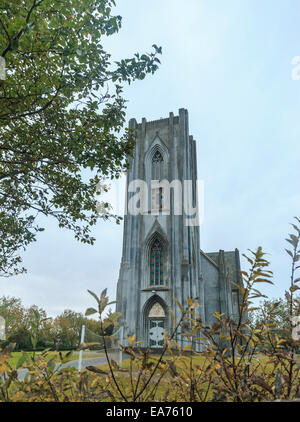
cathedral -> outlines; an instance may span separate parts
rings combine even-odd
[[[125,346],[127,335],[136,334],[136,339],[141,347],[159,348],[163,346],[165,330],[171,334],[174,324],[170,309],[174,314],[177,322],[180,318],[180,310],[174,299],[186,306],[186,297],[197,298],[199,305],[197,311],[201,319],[207,326],[215,322],[214,312],[225,314],[236,320],[239,314],[239,291],[235,284],[241,284],[239,253],[237,249],[233,251],[204,252],[200,246],[200,233],[197,212],[198,207],[196,142],[189,133],[188,110],[180,109],[177,116],[172,113],[166,118],[148,122],[144,117],[139,124],[134,118],[129,121],[129,128],[135,131],[137,138],[134,152],[127,175],[122,258],[117,289],[117,311],[122,313],[123,334],[119,341]],[[180,346],[185,346],[179,332],[176,338]],[[196,218],[191,218],[190,208],[196,212]],[[183,206],[190,202],[191,208]],[[187,201],[183,198],[188,191]]]

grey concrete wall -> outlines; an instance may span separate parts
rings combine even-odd
[[[201,265],[203,277],[204,290],[205,302],[205,320],[206,324],[210,325],[217,320],[213,316],[214,312],[221,312],[220,305],[220,300],[219,277],[219,271],[216,265],[211,262],[205,255],[201,255]]]

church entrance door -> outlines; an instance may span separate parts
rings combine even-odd
[[[162,347],[164,343],[164,342],[165,320],[163,319],[150,318],[149,325],[149,329],[150,327],[149,333],[150,347],[157,348]]]

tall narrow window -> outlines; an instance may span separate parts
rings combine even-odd
[[[165,277],[164,270],[164,257],[162,248],[160,243],[159,240],[155,240],[155,241],[152,246],[151,250],[150,263],[150,285],[153,286],[161,286],[165,284],[164,281],[164,275]]]
[[[157,180],[159,181],[163,179],[163,167],[164,163],[163,158],[161,153],[157,150],[153,156],[152,159],[152,172],[151,176],[152,180]],[[158,211],[163,209],[163,188],[161,187],[159,188],[153,188],[151,191],[151,209],[155,211]]]
[[[154,154],[152,158],[152,176],[151,174],[152,180],[161,180],[163,177],[163,158],[161,153],[157,150]]]
[[[151,204],[152,210],[162,210],[164,205],[163,198],[163,188],[161,187],[159,188],[153,188],[152,191]]]

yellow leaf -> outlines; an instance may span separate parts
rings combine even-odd
[[[132,346],[134,343],[136,336],[134,333],[132,336],[127,335],[127,339],[129,344]]]
[[[176,298],[174,298],[174,300],[180,309],[183,314],[184,311],[182,306]]]

